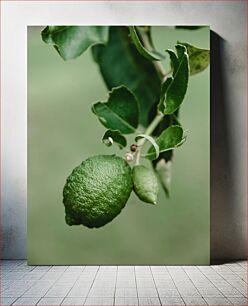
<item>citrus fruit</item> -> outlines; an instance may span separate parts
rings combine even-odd
[[[109,222],[119,214],[124,207],[129,197],[133,187],[132,180],[132,172],[130,167],[125,160],[115,155],[98,155],[89,158],[82,162],[79,166],[74,169],[67,179],[66,183],[63,190],[63,201],[65,208],[66,217],[65,217],[67,225],[77,225],[81,224],[90,228],[102,226]]]
[[[133,182],[134,190],[139,199],[147,203],[156,204],[159,188],[158,181],[154,171],[142,165],[135,165],[133,169]]]

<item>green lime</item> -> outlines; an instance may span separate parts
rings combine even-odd
[[[147,203],[156,204],[159,188],[158,181],[154,171],[142,165],[135,165],[133,169],[133,180],[134,190],[137,196],[143,201]]]
[[[130,167],[127,162],[123,159],[114,155],[99,155],[88,158],[72,171],[71,175],[67,179],[63,192],[63,201],[65,208],[66,217],[65,217],[67,225],[77,225],[81,224],[90,228],[103,226],[117,216],[124,207],[129,197],[133,187],[132,180],[132,172]]]

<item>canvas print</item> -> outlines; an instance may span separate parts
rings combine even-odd
[[[167,264],[209,264],[210,248],[210,97],[209,72],[210,54],[209,37],[210,31],[208,26],[159,26],[141,25],[113,26],[50,25],[42,27],[28,26],[28,263],[45,265],[86,264],[136,265]]]

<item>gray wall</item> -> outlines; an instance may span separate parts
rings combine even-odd
[[[26,224],[27,220],[26,211],[26,189],[27,145],[26,82],[27,78],[26,65],[26,25],[67,24],[155,24],[162,25],[185,24],[206,24],[211,26],[211,51],[212,55],[211,76],[211,116],[211,142],[212,146],[211,169],[212,173],[211,186],[212,190],[211,201],[211,255],[213,259],[240,259],[246,257],[246,131],[246,103],[247,99],[246,80],[246,1],[194,1],[134,2],[130,3],[102,2],[93,3],[85,2],[48,2],[10,2],[4,1],[2,5],[2,68],[3,72],[2,85],[3,89],[2,98],[2,150],[1,161],[2,165],[1,222],[3,233],[3,257],[9,259],[26,258]]]

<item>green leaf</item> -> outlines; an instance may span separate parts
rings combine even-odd
[[[140,104],[140,122],[146,127],[148,123],[148,115],[153,104],[157,104],[159,100],[161,83],[159,75],[152,62],[143,57],[137,50],[129,36],[129,31],[127,27],[121,26],[111,26],[110,30],[108,43],[105,45],[97,45],[92,48],[93,56],[99,67],[103,78],[109,90],[117,86],[124,85],[130,89],[136,96]]]
[[[181,45],[176,45],[177,55],[171,50],[167,50],[170,56],[171,61],[173,70],[173,76],[165,80],[161,87],[161,95],[158,110],[165,114],[171,114],[175,112],[180,106],[184,99],[187,89],[188,85],[189,73],[189,68],[188,55],[185,47]]]
[[[206,27],[207,26],[175,26],[175,28],[180,29],[191,30],[195,30]]]
[[[160,135],[156,140],[156,142],[159,146],[159,150],[161,153],[167,151],[174,149],[179,146],[184,142],[183,131],[182,127],[180,126],[172,125],[163,131]],[[156,153],[154,147],[152,147],[154,146],[150,147],[146,155],[144,156],[148,158],[148,159],[153,160],[156,158]]]
[[[207,27],[205,26],[175,26],[176,29],[189,30],[196,30]]]
[[[113,88],[109,95],[108,102],[98,102],[93,105],[92,108],[93,113],[97,115],[101,123],[107,128],[113,130],[117,130],[121,133],[125,134],[129,134],[135,132],[139,122],[139,115],[138,102],[136,98],[131,91],[124,86]]]
[[[174,77],[176,71],[177,71],[179,63],[178,58],[174,51],[169,49],[165,51],[169,54],[171,63],[171,67],[173,74]]]
[[[119,147],[121,149],[127,146],[127,141],[125,137],[117,130],[107,130],[104,135],[102,139],[102,141],[105,145],[110,146],[112,146],[113,143],[116,143]]]
[[[156,156],[155,158],[158,158],[159,154],[159,147],[154,138],[148,135],[144,134],[140,134],[135,137],[135,141],[137,141],[139,139],[144,138],[150,142],[154,148]]]
[[[130,35],[134,44],[141,55],[142,55],[149,60],[154,61],[160,61],[164,59],[165,57],[161,54],[156,51],[149,50],[146,48],[145,48],[140,39],[136,30],[135,26],[129,26]]]
[[[84,52],[90,47],[97,44],[105,44],[108,39],[108,26],[46,26],[41,33],[43,41],[48,44],[52,44],[64,60],[74,59],[79,56]]]
[[[174,149],[173,147],[173,149],[162,152],[160,152],[159,157],[156,159],[152,160],[152,164],[154,169],[157,173],[159,179],[166,195],[166,197],[169,197],[170,191],[171,171]],[[156,136],[160,135],[162,132],[170,126],[174,125],[181,126],[178,116],[179,116],[179,108],[176,112],[170,115],[164,115],[162,120],[157,127],[153,132],[153,135]],[[151,113],[151,117],[149,118],[153,118],[156,113],[156,107],[154,107],[154,113]],[[185,134],[182,139],[185,140]]]
[[[160,159],[157,163],[155,167],[155,169],[158,175],[158,177],[161,183],[167,197],[168,199],[170,195],[171,179],[171,167],[172,163],[171,161],[167,161],[166,163],[165,159]]]
[[[183,45],[187,48],[187,52],[189,57],[190,73],[192,75],[196,74],[204,70],[209,66],[210,62],[210,50],[205,49],[201,49],[187,43],[177,42],[182,45]]]
[[[157,137],[167,128],[172,125],[181,125],[179,118],[179,109],[178,109],[172,114],[168,115],[164,115],[162,120],[157,126],[153,132],[152,135]],[[156,164],[160,159],[164,159],[167,161],[172,159],[173,155],[173,150],[172,150],[161,153],[160,152],[159,158],[155,160],[152,162],[155,169]],[[149,116],[150,120],[153,120],[154,117],[157,113],[157,105],[154,105],[154,106]]]

